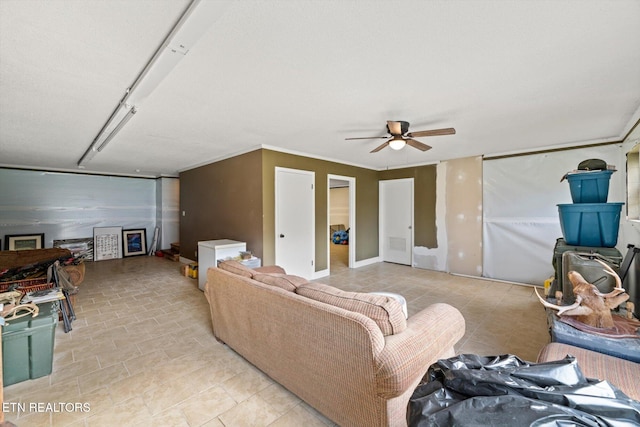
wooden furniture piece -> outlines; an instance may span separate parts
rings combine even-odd
[[[576,358],[576,360],[584,375],[589,378],[594,378],[607,381],[622,391],[629,397],[636,400],[640,400],[640,364],[594,351],[565,344],[553,342],[546,345],[538,355],[537,362],[546,362],[563,359],[566,355],[570,355]]]

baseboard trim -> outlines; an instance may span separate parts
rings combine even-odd
[[[381,257],[376,257],[363,260],[357,261],[354,264],[353,268],[358,268],[378,263],[382,261]]]
[[[313,280],[329,276],[330,274],[330,273],[329,269],[325,269],[313,273],[312,277],[312,281]]]

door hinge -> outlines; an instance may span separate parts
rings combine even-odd
[[[311,190],[315,189],[314,188],[314,184],[311,184]]]
[[[314,265],[314,261],[312,259],[311,261],[311,265],[313,266]]]

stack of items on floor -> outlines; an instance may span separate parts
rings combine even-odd
[[[573,204],[557,204],[558,208],[563,238],[557,240],[554,252],[553,264],[555,269],[555,284],[551,287],[550,296],[554,296],[556,290],[563,292],[564,302],[573,303],[573,294],[571,284],[567,279],[568,271],[575,270],[580,272],[588,282],[596,285],[601,292],[607,292],[613,289],[615,282],[612,277],[604,273],[601,265],[594,259],[598,259],[617,269],[620,265],[623,256],[615,247],[617,243],[621,209],[624,203],[608,202],[610,176],[616,171],[600,159],[589,159],[580,163],[577,170],[568,173],[561,179],[569,182]]]
[[[588,328],[589,334],[583,328],[571,327],[578,323],[578,313],[588,314],[582,304],[577,308],[565,310],[561,316],[548,310],[549,327],[552,341],[541,351],[537,362],[546,362],[558,360],[568,355],[575,357],[586,377],[608,380],[632,399],[640,399],[640,336],[637,331],[624,334],[617,333],[620,323],[627,323],[632,326],[639,324],[634,320],[630,302],[624,303],[619,291],[622,280],[614,274],[624,270],[626,261],[616,248],[622,203],[608,202],[609,179],[615,171],[601,160],[591,159],[581,163],[578,170],[569,173],[563,177],[569,181],[573,204],[558,204],[563,237],[557,240],[554,250],[553,264],[555,271],[555,276],[548,294],[559,305],[569,306],[576,302],[572,284],[568,276],[569,271],[577,272],[586,282],[595,286],[603,299],[611,298],[610,306],[618,312],[613,313],[614,328]]]
[[[32,250],[0,251],[0,315],[4,324],[1,332],[2,376],[4,386],[48,375],[52,372],[53,351],[55,339],[55,329],[61,315],[63,319],[65,332],[71,331],[71,322],[75,317],[72,305],[77,287],[84,279],[85,267],[81,259],[75,259],[70,250],[62,248],[45,248]]]
[[[46,279],[47,271],[50,265],[57,261],[62,265],[76,286],[84,280],[85,267],[81,259],[76,259],[69,249],[59,248],[47,248],[42,249],[7,251],[0,251],[0,291],[8,290],[10,286],[17,285],[20,289],[29,285],[46,284]]]
[[[604,161],[588,160],[580,164],[578,170],[567,173],[563,178],[568,180],[573,204],[558,204],[560,223],[565,241],[571,245],[612,248],[617,244],[618,232],[621,210],[623,203],[607,202],[610,178],[616,169],[609,169]]]
[[[171,249],[165,249],[156,252],[156,255],[160,257],[164,257],[169,260],[174,261],[179,261],[180,259],[180,244],[181,243],[177,242],[175,243],[171,243],[170,248]]]

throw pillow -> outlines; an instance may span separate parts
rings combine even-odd
[[[218,263],[218,268],[222,269],[231,273],[246,277],[251,278],[255,272],[241,263],[237,261],[233,260],[227,260]]]
[[[303,284],[308,283],[308,280],[302,277],[293,275],[271,273],[269,274],[263,274],[257,273],[253,275],[253,279],[262,283],[270,285],[279,287],[283,289],[291,292],[295,292],[298,287]]]
[[[296,293],[311,299],[363,314],[372,319],[379,327],[385,336],[399,333],[405,330],[407,326],[405,316],[401,305],[395,298],[381,295],[343,291],[328,285],[317,283],[309,283],[300,285],[296,290]]]

